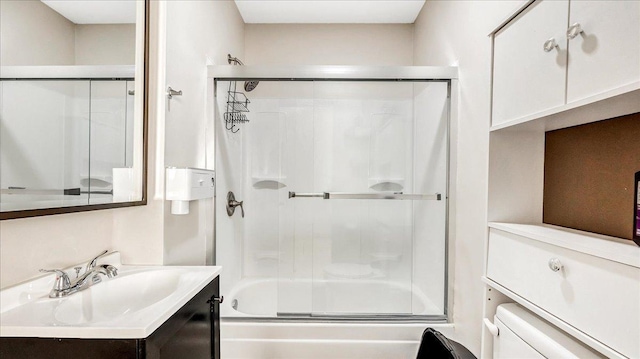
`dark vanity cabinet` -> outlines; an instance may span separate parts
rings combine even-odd
[[[149,336],[141,339],[87,339],[65,338],[12,338],[4,337],[0,338],[0,359],[35,359],[39,358],[54,359],[82,358],[103,359],[220,359],[220,336],[219,277],[212,281]]]

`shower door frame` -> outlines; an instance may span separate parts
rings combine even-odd
[[[219,116],[217,89],[218,81],[294,81],[323,82],[327,81],[362,82],[447,82],[447,104],[448,108],[446,150],[445,242],[444,275],[444,315],[424,315],[388,314],[365,317],[344,315],[318,316],[311,315],[272,317],[224,317],[225,320],[244,322],[280,322],[284,321],[303,322],[365,322],[369,323],[407,322],[452,323],[453,293],[453,262],[449,257],[453,243],[449,240],[451,211],[455,211],[455,207],[450,205],[451,189],[455,187],[455,171],[452,175],[452,154],[455,154],[455,146],[457,135],[458,67],[410,66],[256,66],[212,65],[207,67],[210,94],[208,98],[213,99],[212,114],[214,121],[222,120]],[[214,227],[212,250],[213,265],[216,265],[217,235]],[[214,201],[218,201],[217,186],[214,187]],[[217,161],[214,161],[214,168],[217,174]],[[214,130],[214,140],[217,135]]]

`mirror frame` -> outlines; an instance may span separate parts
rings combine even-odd
[[[93,204],[74,206],[23,210],[0,212],[0,220],[4,220],[46,216],[51,215],[92,211],[108,209],[138,206],[142,206],[147,204],[148,153],[148,137],[149,81],[149,66],[150,60],[149,55],[150,23],[150,0],[144,0],[144,43],[143,47],[144,54],[143,58],[144,64],[143,77],[144,85],[142,117],[143,125],[143,143],[142,148],[143,152],[142,159],[142,184],[141,188],[142,198],[138,201],[120,202],[101,204]]]

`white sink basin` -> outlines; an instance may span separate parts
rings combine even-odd
[[[145,338],[215,278],[221,271],[221,267],[152,267],[128,266],[119,264],[119,254],[115,253],[102,259],[101,262],[112,264],[118,268],[118,276],[111,279],[104,277],[102,282],[87,289],[59,299],[50,299],[48,294],[53,284],[54,276],[50,275],[3,290],[0,294],[0,336],[9,337],[25,336],[46,337],[103,338]]]

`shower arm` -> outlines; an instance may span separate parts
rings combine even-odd
[[[244,65],[244,63],[236,57],[234,57],[229,54],[228,54],[227,58],[228,62],[228,64],[239,65]]]

